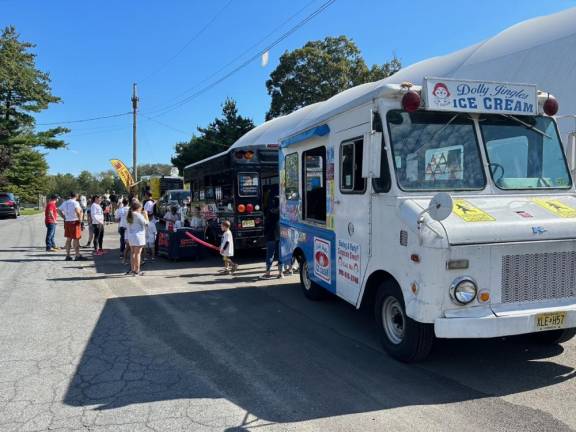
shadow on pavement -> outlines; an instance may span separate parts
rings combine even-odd
[[[147,272],[152,272],[159,271],[164,272],[174,270],[176,275],[166,277],[197,277],[202,275],[199,273],[191,273],[188,275],[181,275],[177,273],[181,270],[212,267],[215,267],[214,275],[218,274],[216,269],[222,267],[222,260],[218,254],[212,254],[200,260],[188,260],[172,261],[161,257],[157,257],[153,260],[147,261],[143,264],[142,269]],[[83,252],[94,261],[96,272],[100,274],[117,274],[124,273],[128,267],[121,262],[119,249],[106,249],[104,255],[93,257]],[[264,264],[265,257],[260,250],[255,251],[248,251],[242,256],[236,258],[241,268],[248,265],[259,264]],[[258,274],[262,272],[259,269]]]
[[[409,366],[393,361],[382,352],[346,335],[345,323],[365,319],[364,315],[337,300],[325,304],[287,305],[277,299],[296,287],[290,285],[209,290],[198,292],[117,298],[107,300],[65,396],[65,403],[72,406],[93,406],[101,410],[154,401],[202,398],[225,399],[264,420],[279,422],[292,422],[415,405],[444,404],[512,394],[553,385],[574,378],[574,369],[543,359],[561,353],[563,348],[557,346],[545,348],[526,345],[517,340],[467,341],[450,341],[426,363]],[[483,380],[487,389],[479,391],[441,375],[437,369],[465,370]],[[505,405],[495,406],[493,415],[506,416]]]

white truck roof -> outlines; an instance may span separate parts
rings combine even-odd
[[[551,92],[559,100],[560,114],[576,114],[576,57],[573,50],[576,45],[576,7],[555,14],[531,19],[517,24],[482,42],[446,55],[428,59],[404,68],[392,76],[382,80],[357,86],[344,91],[325,101],[304,107],[292,113],[261,124],[236,141],[227,151],[212,157],[214,158],[238,148],[250,145],[278,144],[281,139],[321,123],[335,115],[365,103],[406,80],[420,86],[425,77],[437,77],[486,80],[501,82],[536,84],[537,88]],[[572,123],[565,125],[563,132],[567,133]]]
[[[322,123],[334,115],[365,103],[384,92],[393,84],[400,84],[406,80],[420,86],[424,78],[430,76],[451,78],[474,79],[514,83],[529,83],[536,84],[537,88],[548,91],[558,99],[560,109],[559,114],[576,114],[576,57],[573,50],[576,45],[576,7],[555,14],[531,19],[517,24],[482,42],[447,55],[428,59],[404,68],[392,76],[382,80],[357,86],[342,92],[325,101],[305,107],[290,114],[262,124],[238,140],[233,146],[276,143],[282,138]]]

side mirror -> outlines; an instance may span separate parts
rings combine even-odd
[[[379,178],[381,174],[381,163],[382,139],[382,132],[375,132],[374,131],[364,134],[364,142],[362,166],[362,178]]]
[[[427,211],[431,218],[436,221],[440,221],[444,220],[449,217],[453,210],[453,201],[451,197],[448,193],[444,192],[439,192],[432,198],[429,204]]]

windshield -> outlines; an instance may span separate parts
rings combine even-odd
[[[169,201],[175,201],[182,202],[185,200],[190,198],[191,194],[189,191],[181,191],[177,192],[170,192],[169,199]]]
[[[420,111],[412,113],[396,110],[387,112],[387,118],[397,179],[400,188],[407,191],[452,190],[476,190],[484,188],[485,180],[473,121],[465,114],[429,112]]]
[[[487,115],[479,117],[479,122],[486,148],[491,174],[496,185],[502,189],[540,189],[567,188],[571,187],[571,181],[555,124],[551,118],[545,117],[527,117],[515,118],[493,115]]]

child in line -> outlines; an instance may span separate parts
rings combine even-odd
[[[221,229],[223,233],[220,249],[220,254],[222,255],[224,264],[224,268],[223,272],[226,274],[232,274],[237,271],[238,265],[231,260],[234,255],[234,246],[233,237],[230,228],[230,222],[226,220],[221,223]]]
[[[148,224],[146,232],[146,242],[148,259],[154,260],[155,252],[155,244],[157,233],[156,223],[156,219],[153,217],[150,223]]]

